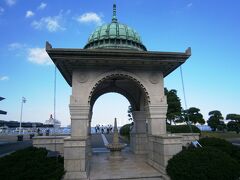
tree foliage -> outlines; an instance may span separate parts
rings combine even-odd
[[[132,123],[128,124],[126,124],[120,128],[120,135],[128,137],[129,140],[130,138],[130,133],[132,125]]]
[[[133,110],[131,106],[128,106],[128,119],[129,121],[133,121],[133,119],[132,114]]]
[[[228,131],[235,131],[238,135],[240,131],[240,115],[238,114],[227,114],[226,118],[227,120],[231,120],[227,125]]]
[[[230,120],[240,123],[240,115],[238,114],[227,114],[226,119],[229,120]]]
[[[167,113],[167,120],[170,124],[174,123],[179,120],[180,120],[181,116],[181,112],[182,108],[181,105],[181,101],[177,94],[177,91],[174,89],[168,91],[168,90],[166,87],[164,90],[165,92],[166,97],[167,95],[167,102],[168,106]]]
[[[210,116],[207,122],[210,127],[211,127],[213,131],[217,131],[215,130],[222,125],[222,126],[224,125],[223,121],[220,120],[223,120],[223,117],[220,111],[216,110],[213,111],[211,111],[210,110],[209,115]]]
[[[188,109],[183,111],[183,118],[185,122],[188,122],[189,121],[194,124],[198,123],[200,124],[204,124],[205,122],[204,118],[203,120],[203,116],[200,112],[200,109],[199,109],[195,107],[192,107]]]

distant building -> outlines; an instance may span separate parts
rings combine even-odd
[[[0,110],[0,114],[6,115],[8,113],[6,111]],[[0,97],[0,101],[4,100],[6,98]]]
[[[42,123],[38,122],[22,122],[22,127],[25,128],[34,128],[38,127],[36,128],[45,127],[53,127],[53,125],[46,125]],[[15,128],[19,127],[19,122],[17,121],[8,121],[0,120],[0,127],[7,126],[10,128]]]

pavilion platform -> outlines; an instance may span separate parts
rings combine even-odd
[[[146,162],[147,158],[146,155],[137,155],[132,153],[129,149],[130,148],[126,148],[122,153],[123,158],[118,160],[109,159],[110,153],[106,151],[100,150],[94,151],[94,148],[93,150],[90,167],[90,180],[110,180],[118,179],[125,180],[130,179],[135,180],[139,179],[140,180],[162,180],[164,179],[161,173],[152,167]]]

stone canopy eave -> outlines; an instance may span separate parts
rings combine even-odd
[[[136,51],[121,49],[82,49],[60,48],[53,48],[47,41],[46,46],[46,51],[61,73],[70,86],[72,86],[72,74],[73,70],[78,68],[85,67],[85,68],[94,66],[99,68],[109,66],[115,66],[121,68],[128,67],[128,68],[151,69],[156,69],[160,68],[162,72],[164,77],[165,77],[177,68],[187,60],[191,55],[191,48],[189,48],[184,52],[167,52],[145,51]]]

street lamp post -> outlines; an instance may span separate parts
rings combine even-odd
[[[19,133],[20,134],[21,134],[22,126],[22,119],[23,107],[23,103],[26,103],[26,98],[24,97],[22,97],[21,105],[21,109],[20,120]]]

